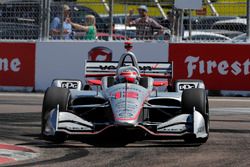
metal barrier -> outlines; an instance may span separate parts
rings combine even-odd
[[[224,2],[218,0],[212,3],[211,1],[206,0],[201,10],[196,10],[192,11],[188,10],[184,11],[183,28],[184,33],[183,35],[183,39],[189,42],[192,41],[198,41],[202,42],[203,41],[208,42],[206,41],[215,42],[234,42],[241,41],[236,37],[247,32],[247,11],[246,13],[247,6],[247,2],[237,1],[222,1]],[[244,41],[242,37],[241,39],[242,43]]]
[[[50,6],[51,11],[50,16],[52,25],[50,26],[55,27],[53,24],[57,20],[66,20],[66,21],[64,26],[68,26],[67,19],[68,16],[73,23],[72,28],[73,31],[69,31],[67,35],[63,35],[63,27],[61,23],[59,28],[56,29],[61,29],[61,33],[54,33],[50,31],[50,39],[71,39],[80,40],[85,39],[86,33],[86,16],[90,14],[94,16],[96,20],[96,27],[97,31],[96,38],[98,40],[121,40],[134,39],[138,40],[169,39],[170,35],[170,31],[168,27],[164,26],[166,21],[166,14],[169,9],[163,9],[160,4],[152,1],[144,3],[140,2],[135,3],[123,1],[107,1],[91,1],[72,3],[66,3],[69,7],[65,7],[65,3],[58,2],[52,2]],[[139,17],[137,8],[141,5],[145,5],[146,6],[145,10],[147,10],[152,19],[150,19],[148,23],[137,23],[131,22]],[[64,7],[66,8],[70,7],[70,12],[64,14]],[[141,24],[140,31],[137,30],[138,26],[133,25],[135,24]],[[170,7],[171,3],[165,3]],[[74,23],[80,24],[82,26],[76,25]],[[131,16],[128,15],[131,11]],[[111,16],[114,19],[110,19]],[[54,34],[60,34],[58,36]],[[139,36],[138,32],[140,32]],[[133,9],[133,16],[132,14]]]
[[[174,9],[174,0],[153,0],[149,2],[124,0],[80,0],[68,2],[64,1],[46,0],[14,0],[5,0],[0,2],[0,40],[106,40],[126,40],[130,39],[137,40],[170,40],[176,42],[188,42],[192,41],[197,42],[244,42],[247,38],[247,2],[240,0],[228,1],[214,0],[204,0],[203,7],[201,10],[180,10]],[[134,21],[140,17],[137,9],[141,5],[145,9],[152,20],[142,21]],[[91,26],[91,18],[85,17],[92,14],[96,19],[96,34],[93,34],[95,30],[86,26],[86,22]],[[93,33],[87,33],[90,28]],[[69,9],[71,11],[64,12]]]
[[[41,2],[39,1],[1,1],[0,4],[0,39],[3,40],[7,39],[18,40],[34,40],[39,39],[41,28]]]

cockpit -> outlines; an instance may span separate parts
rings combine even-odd
[[[116,77],[116,82],[119,83],[126,83],[124,82],[130,83],[139,84],[140,76],[139,70],[133,66],[123,66],[125,67],[121,67],[118,71]]]
[[[140,75],[139,68],[137,61],[137,60],[134,54],[130,52],[127,52],[121,56],[120,61],[119,61],[116,73],[116,83],[126,83],[124,82],[130,83],[139,84],[139,81],[141,77]],[[127,60],[125,59],[129,57],[132,60],[129,62],[125,61]]]

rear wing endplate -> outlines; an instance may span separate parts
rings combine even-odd
[[[171,62],[145,62],[140,62],[138,64],[141,76],[156,78],[160,78],[171,79],[173,78],[173,63]],[[86,61],[85,64],[85,78],[94,77],[114,76],[116,75],[117,65],[118,67],[118,61],[107,62],[97,61]],[[127,65],[133,65],[130,63],[125,63]]]

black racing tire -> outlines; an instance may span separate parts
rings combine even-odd
[[[207,141],[209,134],[209,128],[210,124],[209,117],[209,107],[208,100],[205,89],[195,88],[193,89],[188,89],[183,91],[182,96],[182,111],[185,113],[192,114],[193,112],[193,106],[202,114],[205,120],[206,131],[208,135],[206,138],[202,138],[188,137],[184,140],[187,142],[198,143],[204,143]]]
[[[51,141],[58,143],[61,143],[65,141],[67,137],[67,135],[65,134],[57,134],[57,132],[55,136],[48,136],[44,135],[45,125],[47,121],[49,115],[52,109],[56,108],[59,103],[59,110],[62,111],[66,111],[68,107],[70,96],[70,92],[69,90],[65,88],[55,87],[49,87],[46,91],[44,96],[43,103],[42,111],[41,126],[41,134],[43,139]]]

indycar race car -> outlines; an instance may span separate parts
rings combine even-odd
[[[169,62],[165,63],[138,62],[135,56],[130,50],[123,54],[118,62],[101,62],[85,61],[85,73],[86,83],[83,89],[81,80],[75,80],[59,79],[53,81],[51,87],[48,88],[44,96],[42,112],[42,123],[41,132],[43,137],[47,140],[58,142],[63,142],[68,139],[75,138],[82,140],[95,137],[99,138],[108,135],[115,138],[118,136],[123,136],[119,139],[128,138],[132,141],[150,139],[184,139],[185,142],[192,143],[203,143],[207,141],[209,134],[209,110],[207,97],[204,83],[199,80],[178,80],[172,84],[173,64]]]

